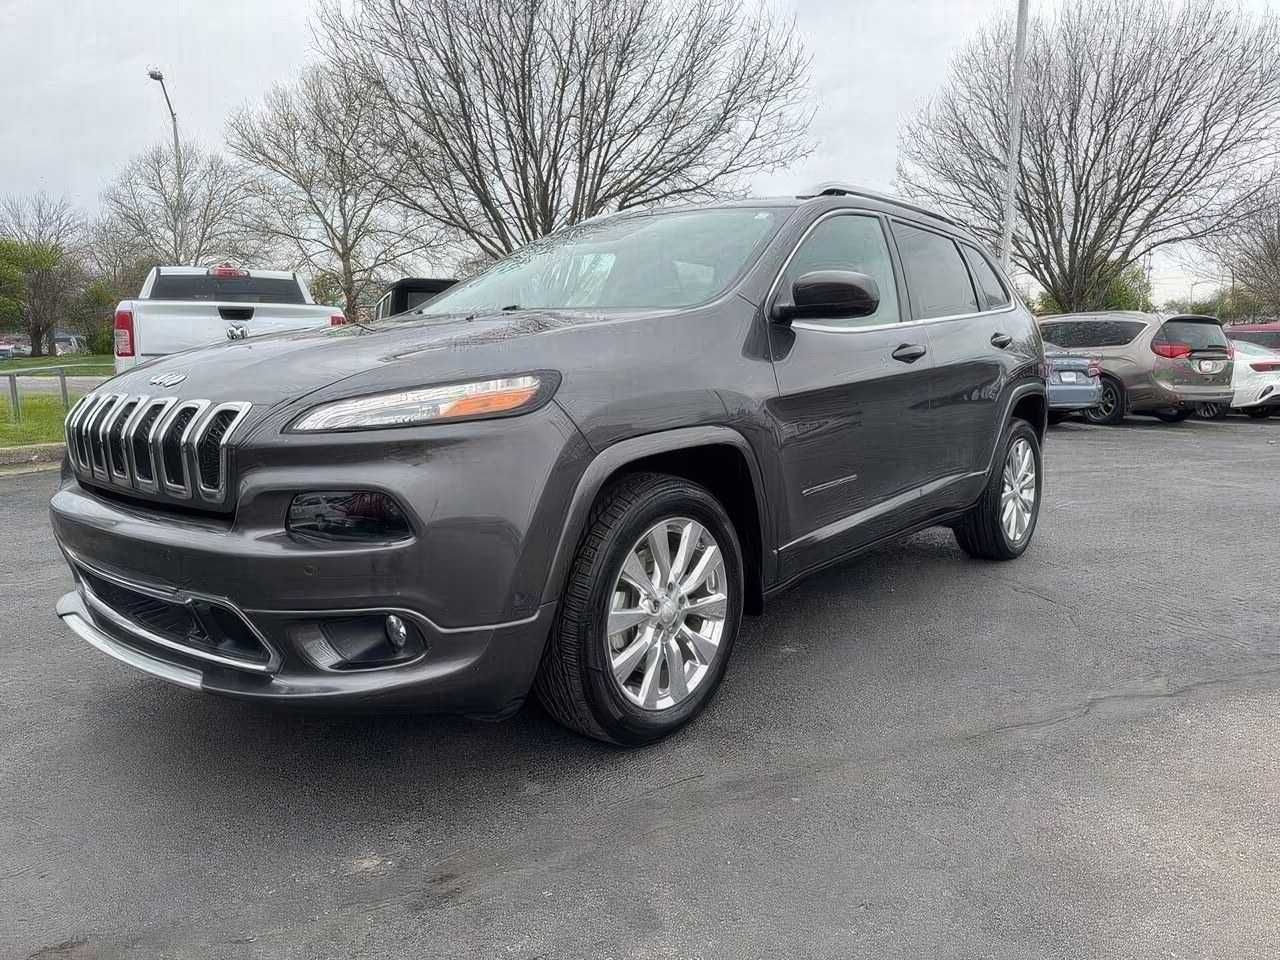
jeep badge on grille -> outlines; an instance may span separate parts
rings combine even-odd
[[[158,374],[150,378],[149,383],[156,386],[171,387],[176,385],[186,379],[187,374],[183,373],[172,372],[170,373]]]

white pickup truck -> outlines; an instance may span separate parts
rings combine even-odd
[[[115,369],[118,373],[149,359],[220,341],[291,329],[346,323],[346,319],[339,308],[315,304],[305,284],[294,273],[282,271],[245,270],[229,266],[203,267],[164,266],[151,269],[138,297],[117,305],[114,320]]]

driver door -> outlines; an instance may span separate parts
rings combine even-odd
[[[916,507],[923,460],[928,459],[929,381],[933,373],[926,325],[900,323],[906,314],[905,295],[884,221],[874,214],[841,211],[821,217],[800,240],[768,305],[789,296],[794,280],[808,271],[830,269],[857,271],[874,279],[880,294],[879,306],[872,315],[853,318],[815,318],[769,325],[770,344],[779,393],[768,405],[778,433],[787,507],[780,556],[782,576],[790,576],[893,532]]]

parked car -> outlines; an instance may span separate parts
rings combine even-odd
[[[117,374],[143,361],[225,340],[311,327],[344,324],[346,318],[337,308],[315,304],[305,283],[293,272],[242,269],[226,265],[211,267],[162,266],[150,270],[138,297],[118,304],[114,313],[115,367]]]
[[[1280,350],[1280,322],[1275,321],[1261,323],[1247,324],[1235,324],[1226,329],[1228,337],[1235,341],[1251,342],[1272,349]]]
[[[1230,408],[1257,419],[1264,419],[1280,410],[1280,351],[1272,350],[1249,341],[1233,341],[1235,356],[1233,379],[1233,399],[1231,404],[1203,404],[1197,412],[1206,419],[1218,419],[1226,416]]]
[[[1096,407],[1102,398],[1101,365],[1097,357],[1065,350],[1046,340],[1044,346],[1048,372],[1047,380],[1050,424],[1060,422],[1070,415]]]
[[[1102,396],[1098,404],[1084,412],[1085,419],[1096,424],[1117,424],[1129,413],[1150,414],[1166,422],[1179,422],[1192,415],[1201,403],[1231,403],[1232,349],[1216,318],[1196,315],[1158,315],[1133,312],[1108,312],[1062,315],[1042,318],[1039,325],[1044,339],[1066,349],[1087,351],[1100,357]]]
[[[391,284],[377,302],[374,309],[375,320],[380,320],[403,313],[420,306],[432,298],[455,284],[457,280],[438,278],[404,278]]]
[[[77,582],[57,607],[69,628],[106,653],[175,684],[247,700],[370,708],[400,705],[497,717],[512,713],[533,690],[561,723],[592,737],[635,745],[672,733],[704,708],[723,679],[743,612],[760,613],[767,599],[807,575],[893,537],[933,525],[948,525],[971,556],[1008,561],[1027,550],[1041,506],[1041,443],[1048,409],[1036,323],[980,244],[948,218],[846,186],[799,198],[620,213],[579,224],[533,244],[397,322],[330,328],[221,344],[120,375],[76,405],[68,417],[69,458],[50,507],[53,529]]]

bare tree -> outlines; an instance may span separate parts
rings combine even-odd
[[[105,210],[127,228],[141,249],[167,264],[190,265],[228,260],[252,260],[264,247],[245,214],[250,192],[246,174],[219,154],[207,152],[194,143],[186,142],[177,153],[170,147],[158,145],[135,157],[103,195]]]
[[[1087,309],[1098,305],[1125,268],[1159,246],[1209,237],[1256,207],[1270,184],[1280,122],[1280,31],[1274,18],[1255,19],[1208,0],[1077,0],[1062,7],[1055,18],[1034,23],[1028,37],[1023,139],[1018,180],[1014,258],[1064,310]],[[999,231],[1013,41],[1010,21],[982,31],[955,59],[945,89],[900,132],[899,182],[908,193],[941,206],[993,242]]]
[[[1220,265],[1219,275],[1230,274],[1233,288],[1238,285],[1258,307],[1273,314],[1280,310],[1280,188],[1273,188],[1255,209],[1232,224],[1221,234],[1211,240],[1205,251],[1213,262]]]
[[[23,197],[10,196],[0,206],[0,307],[29,335],[32,356],[41,356],[46,349],[53,353],[53,335],[69,303],[79,292],[83,273],[80,258],[83,224],[81,217],[66,198],[55,199],[42,192]]]
[[[385,167],[388,193],[401,204],[469,240],[481,253],[498,257],[562,226],[605,212],[669,200],[734,194],[756,173],[780,168],[807,154],[808,110],[802,102],[809,66],[792,24],[778,21],[762,8],[747,9],[741,0],[428,0],[359,0],[351,14],[333,0],[320,13],[318,30],[328,57],[354,71],[378,98],[384,142],[398,161]]]
[[[433,246],[435,229],[394,215],[387,184],[398,180],[401,160],[382,149],[375,122],[376,101],[352,73],[329,66],[311,67],[293,86],[273,88],[258,111],[242,111],[228,123],[229,150],[253,169],[249,189],[254,198],[252,213],[257,228],[291,250],[293,262],[322,283],[341,289],[346,315],[356,317],[361,307],[369,304],[391,268]]]

